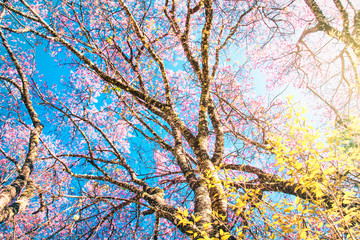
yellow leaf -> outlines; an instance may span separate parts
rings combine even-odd
[[[306,230],[302,230],[300,233],[300,239],[307,239],[307,231]]]
[[[201,216],[198,216],[194,218],[194,222],[198,222],[201,218]]]
[[[303,209],[302,205],[298,205],[297,210],[299,212],[301,212]]]

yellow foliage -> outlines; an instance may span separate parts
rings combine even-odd
[[[313,128],[306,125],[305,120],[302,116],[304,110],[296,110],[291,105],[286,117],[290,120],[286,122],[286,131],[283,133],[269,135],[270,149],[274,149],[273,152],[279,171],[293,178],[304,187],[302,193],[311,192],[313,197],[309,202],[301,201],[299,197],[295,198],[296,212],[298,213],[288,217],[293,224],[300,215],[303,223],[298,225],[293,231],[298,231],[300,239],[314,239],[319,237],[324,234],[324,231],[333,232],[340,238],[340,236],[346,236],[350,239],[355,236],[360,234],[359,219],[355,216],[360,216],[360,208],[350,206],[360,206],[359,193],[360,159],[359,142],[360,130],[360,120],[356,118],[349,119],[345,128],[328,129],[325,137]],[[287,207],[283,213],[291,213],[292,208]],[[313,226],[311,232],[305,226]],[[273,221],[273,224],[278,225],[283,223]],[[274,221],[280,217],[273,215]],[[310,224],[317,221],[317,225]],[[313,217],[318,215],[320,219]],[[315,236],[309,237],[310,233]],[[285,226],[281,226],[284,231]],[[321,231],[322,227],[326,229]]]
[[[202,176],[210,190],[218,184],[222,184],[225,190],[221,195],[227,198],[234,213],[242,219],[241,223],[236,229],[238,239],[245,239],[255,221],[262,221],[268,239],[322,239],[327,238],[334,239],[357,239],[360,234],[360,213],[359,188],[354,182],[360,183],[360,151],[357,145],[360,141],[360,120],[354,118],[347,125],[346,129],[337,128],[320,131],[308,125],[308,121],[303,117],[305,109],[300,109],[290,106],[286,116],[287,120],[284,132],[278,133],[272,133],[267,136],[267,149],[274,158],[275,165],[278,169],[278,174],[282,180],[286,180],[288,184],[296,184],[295,191],[307,194],[308,198],[304,199],[300,196],[294,197],[290,200],[280,198],[275,201],[259,189],[247,189],[243,187],[241,191],[233,185],[234,181],[245,183],[252,180],[242,175],[234,176],[227,170],[220,167],[216,168],[220,179],[215,181],[212,177],[215,173],[208,171]],[[179,222],[183,224],[195,224],[201,219],[192,215],[193,222],[184,219]],[[220,240],[227,239],[232,235],[220,229]],[[226,216],[213,212],[213,218],[221,221],[225,220]],[[185,218],[190,214],[186,210],[178,212],[180,217]],[[211,223],[202,225],[205,230],[211,227]],[[200,237],[209,239],[205,233]],[[200,236],[193,234],[194,238]]]

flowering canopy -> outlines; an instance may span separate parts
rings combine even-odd
[[[360,36],[360,6],[350,1],[331,0],[313,1],[270,0],[228,1],[211,0],[95,1],[42,1],[8,0],[1,2],[0,27],[1,48],[0,97],[0,173],[2,189],[0,195],[0,237],[36,238],[117,239],[179,239],[188,237],[198,239],[356,239],[359,234],[359,125],[358,120]],[[308,90],[325,109],[322,120],[337,122],[326,130],[316,131],[307,124],[301,112],[292,102],[259,96],[254,92],[251,71],[260,67],[268,79],[268,89],[276,89],[293,81],[297,87]],[[53,79],[58,73],[41,75],[38,55],[44,55],[42,48],[60,65],[55,71],[63,71],[63,79]]]

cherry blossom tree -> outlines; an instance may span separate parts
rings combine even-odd
[[[269,65],[276,66],[274,72],[272,68],[268,68],[269,80],[273,83],[282,84],[293,79],[297,86],[307,89],[316,99],[322,102],[322,106],[326,107],[328,113],[339,121],[347,115],[351,115],[358,110],[359,90],[358,74],[359,48],[359,23],[360,15],[358,11],[360,4],[356,1],[309,1],[305,0],[297,3],[296,7],[303,9],[303,13],[294,13],[296,10],[295,6],[286,10],[289,12],[288,19],[295,15],[301,18],[299,21],[291,20],[295,28],[300,28],[279,52],[278,45],[280,40],[266,46],[265,55],[269,61]],[[279,78],[287,78],[287,81],[279,81]],[[265,59],[261,56],[258,60]]]
[[[36,1],[0,1],[1,72],[0,76],[1,114],[0,137],[1,167],[0,219],[3,238],[26,238],[133,239],[182,239],[187,237],[197,239],[298,239],[330,237],[355,239],[358,232],[358,191],[356,169],[351,177],[340,177],[358,162],[356,120],[352,120],[341,132],[342,138],[329,137],[326,146],[316,145],[322,140],[300,118],[292,106],[273,97],[257,96],[253,89],[252,69],[261,66],[267,74],[271,89],[292,80],[311,91],[341,122],[357,105],[359,44],[358,27],[359,7],[349,1],[277,1],[273,0],[259,1],[167,1]],[[59,65],[59,70],[64,72],[62,79],[55,79],[38,71],[37,61],[44,48]],[[324,161],[328,166],[340,160],[349,160],[348,164],[328,171],[319,162]],[[348,138],[352,141],[351,147],[343,148]]]

